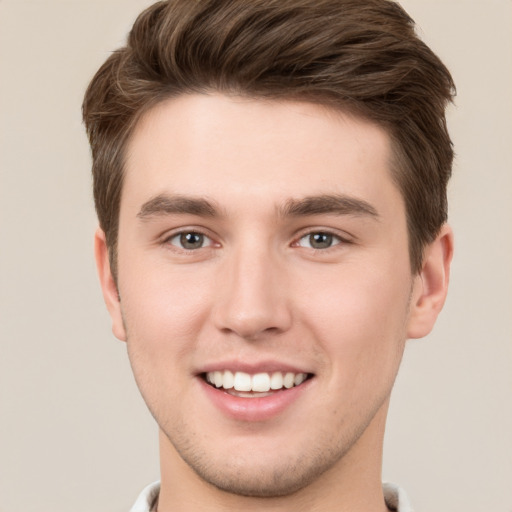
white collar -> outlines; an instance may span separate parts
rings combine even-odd
[[[397,512],[413,512],[413,511],[405,491],[395,484],[389,483],[383,483],[383,489],[386,505],[391,509]],[[158,497],[160,489],[160,482],[157,481],[145,487],[130,510],[130,512],[151,512],[153,509]]]

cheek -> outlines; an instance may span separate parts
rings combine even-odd
[[[134,376],[141,393],[153,415],[159,418],[166,418],[166,403],[178,403],[182,396],[186,396],[188,378],[192,369],[193,355],[197,348],[197,342],[204,320],[204,314],[199,304],[205,299],[199,295],[197,291],[187,285],[187,280],[176,276],[156,277],[147,272],[142,280],[140,276],[121,287],[121,303],[127,335],[127,349]],[[130,276],[137,275],[132,272]]]
[[[127,335],[128,351],[135,376],[141,390],[150,386],[167,386],[179,374],[185,373],[190,369],[192,355],[196,349],[199,334],[205,323],[205,306],[208,294],[206,287],[199,286],[182,272],[171,272],[146,265],[146,272],[137,272],[134,268],[126,269],[125,275],[131,276],[129,281],[120,279],[121,304]]]
[[[399,273],[393,273],[390,266],[389,272],[383,272],[381,266],[378,272],[372,272],[368,267],[357,269],[352,268],[350,273],[341,271],[325,280],[326,285],[323,290],[316,289],[307,296],[306,316],[309,328],[315,332],[315,337],[320,340],[324,351],[329,354],[334,371],[348,378],[354,378],[363,372],[369,381],[397,369],[405,342],[411,279],[403,270]]]
[[[135,258],[120,276],[120,287],[123,310],[129,327],[146,335],[173,335],[179,338],[200,323],[203,307],[208,298],[207,282],[193,272],[187,272],[180,268],[173,268],[161,263],[147,262],[137,267],[137,262]],[[121,279],[125,276],[130,276],[129,280]]]

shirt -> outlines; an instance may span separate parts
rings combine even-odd
[[[386,504],[389,509],[398,512],[413,512],[413,510],[406,494],[403,489],[394,484],[388,483],[383,483],[383,490]],[[144,488],[131,509],[130,512],[153,512],[160,490],[160,482],[157,481]]]

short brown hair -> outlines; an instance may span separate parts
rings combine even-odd
[[[113,273],[116,277],[117,237],[125,146],[137,122],[148,109],[168,98],[187,93],[216,91],[258,98],[303,100],[322,104],[361,116],[385,128],[393,143],[392,174],[404,198],[408,225],[411,267],[415,273],[421,270],[423,247],[434,240],[447,217],[446,187],[451,173],[453,151],[445,120],[445,108],[456,90],[450,73],[440,60],[416,35],[413,21],[397,3],[386,0],[170,0],[156,3],[140,14],[131,31],[126,45],[113,53],[96,73],[87,90],[83,104],[83,116],[92,149],[95,205],[101,227],[105,232]]]

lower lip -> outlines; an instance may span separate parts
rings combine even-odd
[[[200,377],[198,377],[203,389],[207,396],[220,411],[229,417],[238,421],[255,422],[267,421],[280,415],[286,409],[296,402],[311,384],[312,380],[311,378],[300,385],[292,388],[277,391],[268,396],[250,398],[231,395],[221,388],[216,388],[208,384]]]

